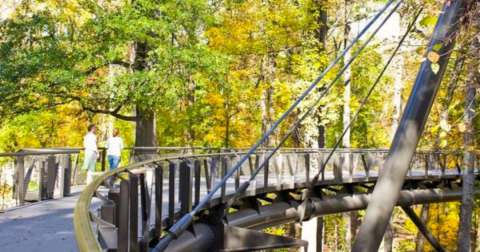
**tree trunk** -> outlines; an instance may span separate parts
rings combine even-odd
[[[316,1],[317,5],[317,9],[316,9],[314,14],[318,16],[317,23],[319,28],[315,30],[315,37],[319,45],[319,52],[323,52],[326,51],[326,46],[327,38],[329,27],[327,26],[328,16],[327,12],[324,6],[322,1]],[[326,141],[325,137],[326,131],[322,121],[322,104],[316,111],[317,125],[317,131],[318,135],[317,140],[317,148],[325,148]],[[318,91],[321,92],[323,91]]]
[[[143,107],[140,105],[135,107],[136,117],[141,118],[136,122],[135,135],[135,147],[153,147],[157,146],[156,123],[156,115],[154,111]],[[149,63],[147,60],[148,55],[149,47],[147,43],[134,43],[132,52],[129,56],[131,64],[131,71],[142,71],[149,68]],[[136,150],[135,153],[138,154],[144,154],[151,153],[151,151],[145,150]]]
[[[273,103],[274,89],[272,85],[274,78],[275,64],[274,60],[271,55],[265,54],[267,55],[263,55],[261,65],[261,77],[263,82],[267,86],[262,88],[261,93],[260,102],[260,106],[262,122],[262,135],[264,135],[271,127],[273,125],[275,108]],[[267,138],[263,144],[263,147],[269,147],[272,137],[276,135],[275,132],[268,138]]]
[[[419,232],[417,233],[415,251],[418,252],[422,252],[424,251],[425,243],[425,238],[421,232]],[[430,205],[428,204],[423,204],[422,207],[421,211],[420,216],[421,221],[426,224],[428,223],[429,211]]]
[[[343,127],[342,131],[346,132],[342,140],[343,148],[351,148],[350,139],[350,130],[349,126],[351,119],[351,110],[350,106],[351,94],[351,65],[344,71],[344,87],[343,98],[344,102],[343,111]],[[356,230],[353,230],[353,228],[358,225],[356,223],[357,219],[355,214],[356,212],[345,213],[346,243],[347,249],[350,250],[356,234]],[[351,0],[345,0],[345,8],[344,17],[345,21],[344,34],[344,49],[349,42],[350,30],[351,30],[349,21]],[[344,161],[348,166],[352,165],[352,161],[351,156],[347,154],[344,157]],[[344,55],[344,64],[347,64],[351,57],[350,50]]]
[[[447,90],[447,94],[445,99],[443,103],[443,107],[441,112],[440,113],[440,120],[443,121],[448,122],[449,118],[449,115],[448,110],[452,102],[454,93],[457,87],[460,76],[462,72],[463,66],[465,59],[465,57],[461,57],[457,58],[454,65],[453,74],[448,86]],[[434,151],[435,151],[439,150],[442,139],[440,137],[440,132],[442,131],[438,131],[437,138],[435,142]]]
[[[479,81],[478,70],[478,58],[479,54],[478,43],[471,46],[470,53],[473,56],[471,61],[468,66],[468,74],[466,84],[465,113],[464,111],[464,123],[466,127],[464,134],[464,151],[463,168],[464,166],[462,181],[463,191],[461,203],[460,218],[459,231],[457,240],[458,252],[470,252],[471,245],[472,217],[474,194],[474,177],[475,161],[473,151],[475,147],[475,136],[473,120],[476,108],[475,103],[475,98],[477,85],[477,81]]]
[[[136,125],[135,134],[135,147],[152,147],[157,146],[156,123],[156,115],[154,111],[141,109],[137,107],[136,112],[137,116],[142,118],[141,120],[137,121]]]
[[[268,130],[268,123],[267,104],[267,90],[264,88],[262,88],[261,93],[260,100],[261,120],[261,130],[262,136],[265,135]],[[269,143],[268,138],[264,141],[263,146],[264,148],[268,147]]]
[[[344,101],[343,112],[343,131],[347,131],[342,140],[343,146],[345,148],[350,148],[350,130],[351,129],[347,128],[351,120],[350,116],[350,112],[351,86],[350,87],[351,79],[351,65],[344,71],[344,90],[343,97]],[[350,30],[351,30],[350,25],[348,22],[349,18],[350,9],[350,0],[345,0],[345,10],[344,17],[345,21],[344,34],[344,49],[349,42]],[[351,58],[351,54],[349,50],[344,57],[344,64],[346,65]],[[349,159],[344,161],[348,163]]]
[[[324,237],[324,225],[325,227],[324,218],[322,217],[318,217],[317,220],[317,232],[316,251],[319,252],[323,251]]]
[[[403,72],[404,64],[402,56],[399,56],[397,61],[396,62],[396,68],[395,66],[396,71],[394,81],[394,86],[393,105],[392,124],[391,128],[390,139],[392,139],[395,134],[398,127],[398,125],[402,109],[402,92],[404,84],[403,83]]]

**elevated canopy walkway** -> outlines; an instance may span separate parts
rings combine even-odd
[[[439,251],[444,251],[409,207],[415,204],[446,202],[460,200],[462,193],[462,175],[471,174],[478,179],[479,167],[467,166],[468,172],[460,168],[462,153],[421,151],[415,152],[452,51],[465,0],[447,1],[436,25],[427,53],[442,45],[435,53],[440,56],[437,62],[423,62],[393,141],[390,150],[366,150],[338,149],[342,140],[379,82],[410,31],[415,25],[422,9],[414,10],[413,19],[377,78],[332,149],[280,149],[312,111],[403,2],[390,0],[332,62],[324,71],[293,103],[250,149],[243,151],[237,150],[154,158],[147,156],[128,166],[112,171],[106,171],[84,189],[75,207],[74,226],[78,248],[83,252],[118,251],[251,251],[276,248],[307,247],[307,242],[293,238],[265,234],[256,230],[285,223],[305,221],[316,216],[367,209],[365,217],[353,247],[354,252],[369,252],[377,250],[395,206],[401,206],[435,248]],[[284,137],[271,150],[259,148],[276,129],[350,50],[378,19],[380,23],[328,84],[322,87],[320,94],[295,121]],[[63,197],[68,191],[66,174],[71,163],[66,157],[60,166],[55,156],[50,156],[40,170],[38,199]],[[25,186],[24,161],[19,153],[16,165],[15,195],[20,202],[25,199],[26,191]],[[114,187],[107,182],[112,176],[117,182]],[[465,155],[474,155],[477,160],[480,154],[468,151]]]
[[[281,151],[281,147],[296,130],[364,49],[380,29],[404,1],[389,0],[386,4],[318,77],[305,90],[251,148],[243,153],[227,153],[166,158],[143,162],[103,174],[85,189],[75,209],[75,230],[80,251],[251,251],[276,248],[307,247],[307,242],[293,238],[265,234],[254,230],[294,221],[303,221],[326,214],[367,209],[363,222],[352,248],[354,252],[366,252],[377,251],[395,206],[401,206],[437,251],[445,251],[409,207],[414,204],[454,201],[461,198],[462,173],[478,177],[478,171],[469,164],[466,171],[461,171],[458,159],[459,153],[415,152],[452,51],[465,1],[445,2],[426,52],[441,55],[436,63],[428,60],[423,62],[388,153],[377,150],[346,150],[342,153],[337,150],[346,134],[364,106],[414,25],[423,9],[414,10],[413,19],[383,68],[350,120],[344,121],[343,133],[330,150],[302,150],[291,152]],[[288,131],[272,150],[259,153],[259,148],[348,52],[385,12],[384,18],[335,75],[301,114],[297,116]],[[119,180],[119,187],[111,188],[106,195],[97,190],[112,175]],[[94,197],[102,201],[99,215],[88,210]],[[465,155],[475,155],[469,151]]]
[[[169,245],[165,251],[247,251],[279,247],[295,247],[307,245],[303,241],[290,238],[270,236],[254,231],[272,226],[304,220],[317,216],[366,209],[372,191],[387,155],[387,150],[338,150],[329,162],[323,175],[313,186],[314,192],[306,208],[302,208],[302,192],[309,187],[313,177],[319,170],[330,149],[298,149],[278,151],[247,190],[237,199],[228,212],[223,207],[232,197],[237,189],[245,182],[271,152],[267,150],[257,152],[249,156],[247,161],[221,188],[194,218],[194,224]],[[224,175],[229,172],[233,164],[246,154],[241,152],[199,155],[188,155],[180,157],[161,158],[138,163],[105,174],[86,188],[75,210],[75,227],[80,251],[150,251],[159,238],[185,215],[189,213]],[[418,151],[415,155],[398,201],[397,206],[455,201],[461,199],[461,187],[460,180],[462,173],[460,166],[462,155],[457,152],[440,152]],[[117,176],[117,186],[104,191],[98,189],[111,176]],[[91,197],[102,201],[99,212],[91,211]],[[255,244],[244,244],[253,235],[259,241]]]
[[[119,235],[125,235],[125,231],[135,227],[135,213],[137,226],[136,239],[129,235],[124,245],[134,251],[133,246],[147,243],[154,244],[162,231],[166,231],[183,215],[196,204],[244,153],[244,149],[203,150],[194,152],[179,148],[175,151],[169,150],[168,157],[160,158],[166,151],[155,159],[140,163],[134,163],[128,167],[134,176],[122,168],[117,171],[121,177],[143,179],[146,183],[138,182],[137,211],[130,212],[123,225],[109,215],[119,216],[120,194],[122,179],[117,179],[117,186],[113,188],[93,185],[95,197],[87,200],[88,206],[83,205],[88,217],[77,221],[85,224],[86,230],[77,229],[77,234],[84,232],[95,240],[94,247],[87,247],[85,238],[77,242],[82,251],[93,251],[98,248],[114,251],[118,246]],[[225,217],[225,221],[232,227],[258,230],[275,225],[299,221],[302,217],[300,194],[318,170],[322,160],[326,158],[331,149],[294,149],[284,148],[269,162],[267,175],[260,173],[253,186],[246,191]],[[73,210],[85,186],[73,185],[64,197],[54,194],[54,198],[34,202],[26,201],[24,205],[8,209],[0,215],[0,245],[7,251],[24,251],[34,247],[38,251],[77,251],[73,220]],[[314,211],[310,217],[364,209],[371,196],[371,191],[387,155],[387,150],[347,150],[339,149],[329,162],[325,174],[317,184],[312,202]],[[408,178],[397,205],[407,206],[415,204],[457,201],[461,196],[459,180],[463,172],[461,168],[462,154],[458,152],[442,152],[418,151],[411,165]],[[213,216],[247,178],[272,150],[266,148],[251,155],[240,171],[216,195],[198,216]],[[215,226],[204,221],[197,221],[193,226],[198,232],[194,237],[191,229],[170,245],[168,251],[195,251],[196,245],[199,252],[203,244],[215,244],[219,236],[198,236],[214,232]],[[75,167],[75,153],[63,153],[64,150],[50,150],[47,154],[36,150],[32,155],[39,160],[48,159],[45,155],[62,162],[64,155],[71,155],[71,165]],[[29,169],[40,169],[42,161],[32,167],[30,161],[34,159],[25,154],[25,175]],[[282,246],[291,242],[296,246],[304,245],[301,241],[283,240]],[[90,215],[99,216],[115,227],[109,225]],[[135,201],[130,194],[127,205],[131,206]],[[133,190],[129,178],[127,191]],[[104,174],[100,180],[104,180],[110,174]],[[191,175],[187,181],[182,174]],[[221,155],[208,152],[225,152]],[[112,211],[112,200],[116,209]],[[58,176],[54,185],[58,185]],[[480,159],[480,152],[475,157]],[[73,175],[69,180],[74,181]]]

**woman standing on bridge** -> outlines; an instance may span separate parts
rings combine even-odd
[[[113,136],[108,139],[105,146],[107,150],[107,156],[109,164],[109,170],[112,170],[117,168],[121,160],[121,151],[124,147],[123,141],[121,137],[119,135],[120,132],[118,128],[113,129]],[[114,177],[111,177],[109,182],[112,184],[114,183]]]
[[[94,124],[90,124],[87,128],[88,133],[84,136],[84,144],[85,154],[84,163],[82,169],[87,170],[87,176],[86,183],[89,184],[93,179],[93,172],[95,172],[96,160],[97,162],[98,157],[97,138],[95,134],[94,135],[96,128]]]

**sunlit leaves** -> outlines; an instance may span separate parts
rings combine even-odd
[[[430,52],[429,52],[427,57],[429,61],[433,63],[437,63],[440,57],[438,54],[438,53],[432,51]]]
[[[430,26],[435,25],[438,19],[436,16],[428,16],[424,18],[419,22],[420,25],[425,26]]]

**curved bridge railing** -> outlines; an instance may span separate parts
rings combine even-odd
[[[159,158],[137,163],[105,173],[92,182],[81,195],[75,209],[74,222],[77,243],[80,251],[151,251],[169,228],[196,205],[244,154],[241,149],[231,149],[227,152],[214,154],[182,155],[175,157]],[[195,216],[195,223],[182,235],[169,245],[166,251],[248,251],[255,249],[307,246],[303,241],[285,237],[265,237],[265,245],[261,246],[261,241],[254,244],[243,244],[251,236],[257,240],[266,235],[245,228],[259,229],[284,223],[305,220],[305,213],[300,200],[302,190],[308,186],[331,150],[327,149],[283,149],[272,158],[248,189],[224,218],[218,218],[223,203],[227,202],[233,193],[250,175],[269,153],[267,148],[248,157],[248,161],[227,182],[203,210]],[[348,211],[364,209],[388,151],[382,150],[344,149],[336,152],[315,187],[316,195],[308,207],[309,217]],[[461,164],[462,154],[458,152],[442,152],[418,151],[413,160],[398,205],[408,205],[459,200],[461,196],[458,180],[462,175]],[[111,188],[106,181],[113,176],[118,182]],[[99,208],[91,207],[93,201],[102,203]],[[480,158],[477,152],[476,159]]]
[[[0,211],[23,205],[27,202],[39,201],[67,196],[71,194],[71,186],[83,184],[80,171],[83,155],[81,154],[84,148],[72,147],[56,147],[54,148],[23,148],[16,152],[4,153],[0,153],[0,191],[3,192],[0,198]],[[138,162],[155,158],[183,155],[205,153],[219,152],[219,148],[193,147],[127,147],[122,151],[122,155],[125,160],[125,164]],[[102,174],[103,171],[108,170],[106,163],[106,152],[105,148],[99,148],[100,157],[98,161],[97,168],[98,174]],[[11,187],[12,191],[11,195],[4,192],[9,192]]]

